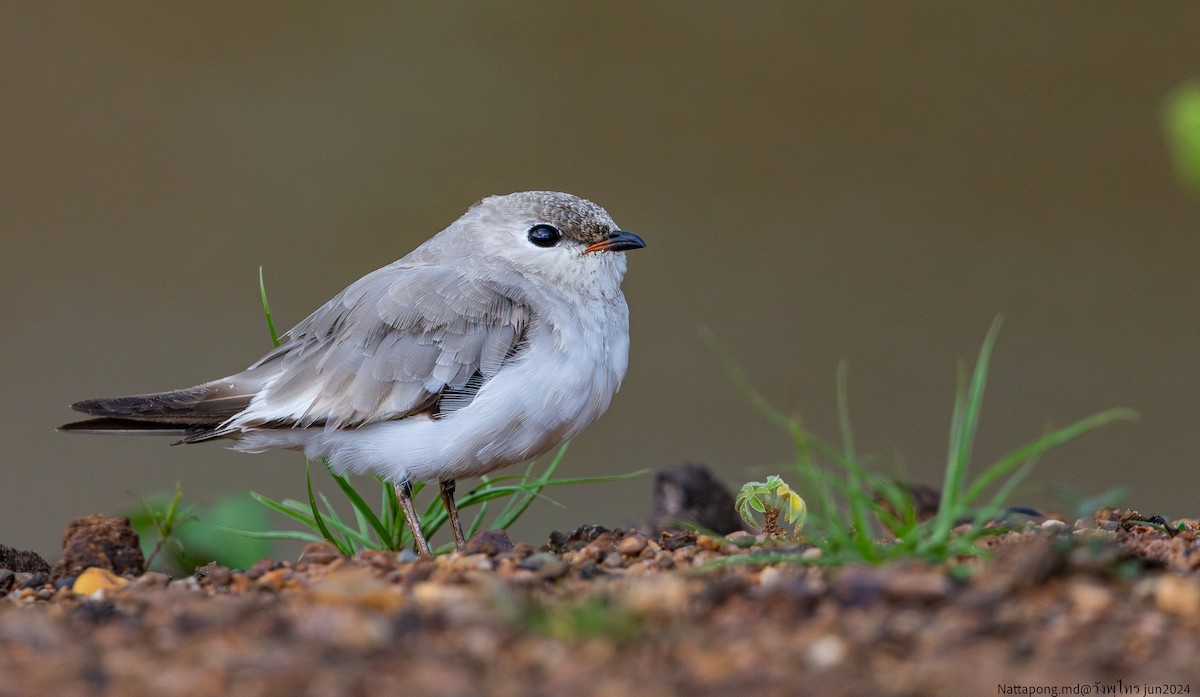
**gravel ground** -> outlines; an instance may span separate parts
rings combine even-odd
[[[350,695],[807,695],[1185,694],[1200,687],[1200,523],[1187,519],[1178,535],[1129,524],[1131,513],[1103,511],[1093,522],[1033,524],[991,539],[992,559],[974,564],[968,577],[916,562],[877,567],[744,564],[715,568],[713,562],[761,554],[764,545],[745,546],[675,530],[655,535],[591,526],[552,535],[546,544],[512,543],[501,533],[474,537],[467,551],[430,559],[374,551],[344,558],[326,543],[311,544],[297,562],[261,561],[244,572],[211,565],[178,580],[136,568],[120,519],[89,518],[68,530],[65,557],[48,570],[5,548],[0,561],[25,570],[0,572],[0,696],[59,695],[251,696]],[[91,541],[79,537],[88,528],[98,532]],[[117,574],[99,572],[107,560]]]

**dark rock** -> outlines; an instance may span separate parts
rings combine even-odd
[[[660,547],[667,551],[674,551],[681,548],[696,544],[698,539],[697,533],[690,530],[665,530],[660,533],[659,543]]]
[[[485,554],[489,556],[494,556],[513,549],[514,545],[504,530],[490,530],[488,531],[481,531],[472,536],[465,544],[464,550],[465,554]]]
[[[56,590],[64,588],[71,588],[74,584],[76,580],[76,576],[66,576],[56,580],[53,585]]]
[[[63,542],[63,557],[52,567],[51,576],[55,580],[68,576],[76,576],[89,567],[103,568],[121,576],[138,576],[145,572],[145,561],[140,548],[139,537],[130,525],[128,518],[93,515],[75,519],[67,528]]]
[[[18,589],[24,589],[28,588],[35,589],[41,588],[49,583],[51,578],[50,574],[45,572],[40,572],[36,573],[24,573],[18,574]]]
[[[578,551],[610,530],[600,525],[590,524],[581,526],[570,533],[555,531],[550,534],[548,545],[544,550],[561,553],[567,551]]]
[[[722,535],[744,529],[743,522],[736,512],[734,495],[705,465],[687,463],[671,469],[657,471],[655,479],[653,511],[648,524],[655,531],[687,525],[695,525]]]
[[[0,545],[0,568],[9,570],[13,572],[24,572],[29,573],[50,572],[51,568],[47,562],[35,552],[25,550],[21,550]]]
[[[0,570],[0,596],[6,594],[15,587],[16,580],[16,574],[12,571],[6,568]]]

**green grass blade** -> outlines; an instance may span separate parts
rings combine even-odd
[[[716,356],[734,383],[755,408],[772,422],[779,426],[787,428],[791,420],[788,416],[771,405],[753,386],[729,351],[710,328],[705,325],[699,325],[698,330],[702,339]]]
[[[311,517],[293,509],[286,505],[287,501],[281,503],[267,497],[251,490],[250,496],[261,504],[270,508],[284,515],[292,518],[313,529],[317,529],[317,526]]]
[[[259,267],[259,277],[260,293],[262,305],[272,342],[276,348],[280,345],[279,337],[276,329],[270,309],[264,282],[263,267]]]
[[[1090,431],[1112,422],[1120,420],[1136,420],[1137,413],[1127,408],[1116,408],[1080,420],[1062,429],[1045,435],[1036,441],[1017,450],[1002,458],[985,470],[983,474],[968,487],[962,498],[962,505],[966,507],[999,478],[1019,465],[1026,460],[1037,457],[1049,450],[1072,440]]]
[[[317,542],[325,540],[321,536],[314,533],[299,531],[250,531],[220,526],[213,526],[213,529],[223,531],[243,537],[268,540],[297,540],[307,542]]]
[[[385,543],[390,540],[390,533],[361,496],[345,476],[330,472],[331,477],[350,501],[355,511],[356,515],[360,521],[364,519],[379,537],[380,541]]]
[[[960,401],[956,399],[955,419],[957,430],[950,439],[954,445],[946,468],[938,514],[936,518],[933,536],[939,540],[945,540],[954,524],[954,512],[960,510],[962,506],[960,499],[978,424],[991,355],[1003,318],[997,317],[988,330],[972,373],[965,401],[961,402],[963,409],[959,410]]]
[[[871,536],[871,529],[866,516],[866,509],[874,503],[871,493],[863,490],[862,485],[864,470],[856,459],[854,441],[849,413],[847,375],[847,364],[844,360],[839,362],[837,374],[837,405],[839,424],[843,442],[842,454],[846,468],[848,489],[846,493],[850,507],[851,521],[855,531],[854,542],[860,554],[871,560],[874,546]]]
[[[313,521],[316,527],[326,540],[336,545],[343,554],[351,555],[350,551],[341,541],[331,534],[322,517],[317,505],[311,479],[311,461],[306,457],[306,484],[309,503]]]

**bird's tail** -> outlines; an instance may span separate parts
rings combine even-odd
[[[219,380],[192,387],[178,390],[142,395],[84,400],[71,405],[72,409],[96,417],[62,425],[58,430],[82,433],[106,433],[174,435],[183,437],[179,442],[188,443],[219,438],[229,434],[220,428],[221,424],[247,407],[255,392],[230,380]]]

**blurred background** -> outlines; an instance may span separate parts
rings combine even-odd
[[[203,506],[253,490],[277,498],[304,498],[303,458],[295,453],[238,454],[213,445],[169,448],[165,439],[73,436],[55,432],[74,400],[186,386],[242,369],[269,348],[256,285],[261,264],[280,330],[292,325],[356,278],[407,253],[485,195],[529,189],[561,189],[594,199],[650,245],[631,255],[625,288],[632,315],[631,368],[610,413],[575,441],[560,470],[562,476],[618,473],[691,461],[709,463],[729,485],[789,469],[790,441],[747,403],[697,330],[709,326],[765,396],[827,438],[836,439],[835,373],[845,358],[858,448],[880,470],[940,484],[958,361],[972,360],[993,317],[1004,315],[975,454],[977,469],[1053,427],[1117,405],[1138,410],[1140,421],[1111,425],[1044,457],[1017,502],[1067,510],[1058,489],[1086,495],[1124,486],[1128,504],[1147,514],[1200,515],[1193,477],[1200,448],[1200,201],[1176,175],[1163,125],[1164,99],[1200,71],[1195,3],[1080,6],[1034,4],[608,3],[301,4],[9,3],[0,22],[1,410],[0,542],[56,557],[63,528],[78,514],[124,512],[180,483],[185,499]],[[537,503],[512,535],[540,544],[548,532],[590,522],[624,526],[649,514],[652,479],[552,491],[565,508]]]

